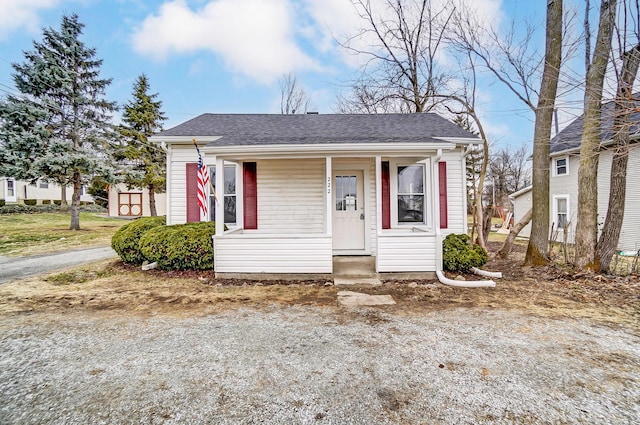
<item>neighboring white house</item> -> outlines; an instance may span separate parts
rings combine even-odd
[[[526,214],[528,210],[532,208],[532,196],[531,192],[532,186],[528,186],[508,196],[513,204],[513,211],[514,223],[516,223]],[[517,236],[527,238],[530,236],[531,226],[530,221],[520,232]]]
[[[176,224],[200,220],[196,195],[197,155],[192,140],[197,140],[217,194],[210,193],[211,219],[217,222],[214,240],[215,270],[218,276],[237,273],[332,273],[333,255],[374,256],[377,272],[433,272],[442,268],[442,238],[448,233],[466,233],[465,156],[468,145],[481,142],[476,137],[436,114],[419,114],[335,115],[310,114],[289,115],[205,114],[153,136],[150,140],[164,145],[167,151],[167,224]]]
[[[50,201],[50,203],[61,200],[61,187],[57,184],[49,182],[43,180],[39,180],[34,184],[24,181],[8,177],[0,177],[0,199],[4,200],[6,204],[13,203],[24,203],[24,200],[36,200],[36,204],[41,204],[45,201]],[[82,190],[81,201],[93,203],[93,197],[85,192],[85,188],[83,185]],[[68,186],[66,192],[67,201],[70,203],[73,192],[73,188]]]
[[[574,242],[577,215],[578,193],[578,175],[583,116],[574,121],[551,140],[550,173],[550,222],[556,229],[560,228],[556,241],[563,241],[565,223],[567,228],[567,239],[570,244]],[[618,247],[621,250],[636,250],[640,248],[640,183],[640,145],[637,144],[638,126],[634,125],[631,130],[633,142],[628,160],[626,198],[624,216]],[[612,118],[602,121],[602,147],[599,159],[598,172],[598,221],[600,230],[604,222],[608,207],[611,165],[614,151],[607,148],[612,143]],[[516,207],[516,223],[526,212],[526,199],[531,197],[530,188],[513,194],[514,204],[523,206],[520,208]],[[602,106],[602,117],[613,117],[613,102],[608,102]],[[631,122],[640,122],[640,113],[636,112],[632,115]]]
[[[125,184],[109,185],[108,196],[108,204],[109,216],[114,217],[138,217],[151,215],[149,203],[149,193],[148,189],[128,189]],[[166,215],[166,208],[167,202],[165,193],[155,193],[155,199],[157,215],[160,216]]]

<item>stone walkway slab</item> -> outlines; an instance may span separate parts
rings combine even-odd
[[[390,305],[395,305],[396,303],[390,295],[371,295],[350,291],[339,291],[337,294],[338,303],[344,306],[367,306]]]
[[[374,277],[334,277],[334,285],[343,285],[347,286],[354,285],[361,285],[359,284],[377,286],[383,284],[378,278]]]

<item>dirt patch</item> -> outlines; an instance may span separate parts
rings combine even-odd
[[[43,311],[86,310],[115,311],[130,314],[166,314],[170,315],[205,314],[249,305],[256,308],[274,305],[304,305],[337,307],[336,296],[338,288],[328,285],[326,281],[275,281],[261,282],[233,279],[215,280],[212,272],[182,271],[165,272],[157,270],[143,272],[134,267],[111,260],[52,274],[44,277],[28,279],[0,286],[0,313],[14,313]],[[516,251],[510,260],[491,259],[485,268],[489,270],[502,271],[504,276],[494,288],[477,288],[473,289],[449,287],[432,280],[414,281],[387,281],[379,287],[364,286],[348,288],[373,295],[391,295],[397,305],[380,307],[384,311],[406,314],[418,314],[422,312],[463,307],[510,309],[547,317],[575,317],[640,327],[640,280],[637,275],[621,277],[596,274],[575,274],[570,269],[554,266],[533,269],[520,267],[524,250],[523,246],[516,246]],[[478,276],[466,276],[468,280]]]

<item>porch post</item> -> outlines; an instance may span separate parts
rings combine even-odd
[[[216,206],[215,223],[216,221],[215,232],[216,236],[221,236],[224,232],[224,163],[224,159],[216,156],[216,174],[215,183],[217,202]]]
[[[432,203],[431,214],[433,214],[433,223],[435,234],[435,239],[436,245],[435,250],[436,258],[436,270],[440,271],[443,270],[443,260],[442,243],[443,239],[440,227],[439,208],[439,174],[438,165],[442,155],[442,149],[438,149],[435,157],[431,158],[431,175],[432,182],[431,184],[432,188],[431,193]]]
[[[332,200],[332,157],[328,156],[326,158],[325,169],[326,167],[325,174],[326,178],[325,185],[326,213],[326,234],[330,236],[332,235],[332,213],[333,209]]]
[[[382,168],[382,161],[380,156],[375,156],[375,188],[376,222],[376,241],[377,239],[376,247],[378,247],[380,238],[382,231],[382,174],[381,176]],[[379,263],[379,257],[378,252],[374,252],[375,259],[376,272],[380,271],[378,265]]]

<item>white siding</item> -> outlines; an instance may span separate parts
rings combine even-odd
[[[575,228],[577,217],[578,193],[578,180],[579,156],[569,156],[569,171],[568,175],[555,176],[550,172],[550,195],[549,200],[550,222],[550,226],[555,222],[554,229],[557,228],[556,218],[554,215],[555,208],[553,195],[561,196],[564,195],[569,195],[569,215],[568,220],[570,221],[568,239],[568,243],[573,243],[575,235]],[[563,230],[558,232],[556,241],[561,242],[564,240]],[[550,166],[553,167],[553,157],[550,162]]]
[[[282,237],[274,235],[261,235],[244,233],[219,236],[214,238],[215,252],[215,271],[219,273],[332,273],[332,242],[330,236],[322,235],[289,235]]]
[[[463,167],[461,153],[460,151],[451,152],[445,153],[439,161],[446,162],[447,172],[447,197],[448,219],[448,229],[442,229],[442,233],[445,235],[452,233],[466,233],[466,213],[465,204],[466,192],[465,181],[462,177],[464,172]],[[437,191],[439,186],[435,181],[433,189]],[[439,201],[439,197],[436,197],[436,201]]]
[[[640,204],[640,167],[636,166],[640,163],[640,146],[634,146],[630,152],[628,161],[627,178],[626,198],[623,223],[618,246],[620,250],[636,250],[640,248],[640,208],[637,208]],[[613,152],[611,151],[601,152],[599,163],[598,172],[598,217],[599,229],[601,229],[607,214],[610,185],[610,174]]]
[[[251,232],[276,234],[297,233],[323,233],[325,220],[324,187],[325,159],[314,159],[266,160],[257,161],[258,220],[258,229]]]
[[[170,162],[169,166],[171,179],[169,189],[169,198],[168,224],[179,224],[186,223],[186,164],[190,162],[197,162],[197,156],[193,146],[177,146],[173,145],[171,149]],[[210,165],[215,165],[207,161],[207,157],[203,156],[203,160]]]
[[[394,233],[386,232],[378,237],[377,272],[415,272],[436,271],[436,237],[432,235],[427,235],[419,233]]]

